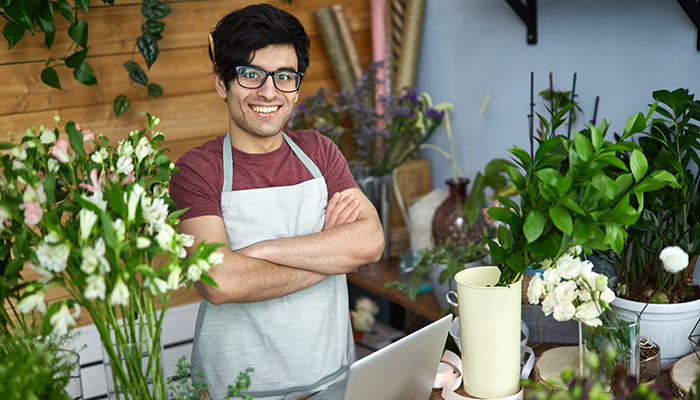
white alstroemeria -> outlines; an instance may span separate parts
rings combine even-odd
[[[603,301],[607,302],[608,304],[615,300],[616,297],[614,292],[610,289],[609,288],[605,288],[602,292],[601,290],[600,299]]]
[[[551,314],[554,310],[554,309],[557,304],[556,296],[555,296],[554,292],[549,292],[546,296],[543,302],[542,303],[542,310],[545,316],[547,316]]]
[[[134,153],[134,149],[129,140],[125,139],[124,139],[119,142],[117,150],[117,154],[120,156],[125,157],[129,157]]]
[[[11,149],[11,153],[14,158],[19,160],[22,161],[26,160],[27,155],[26,148],[22,147],[23,148],[17,147],[15,147]]]
[[[47,196],[44,189],[43,184],[40,183],[35,189],[32,185],[27,185],[23,194],[23,200],[26,202],[30,201],[34,201],[41,204],[45,204],[47,201]]]
[[[175,245],[176,244],[174,240],[177,234],[175,230],[168,224],[163,224],[160,228],[156,237],[156,242],[158,243],[162,250],[171,253],[176,250]]]
[[[54,276],[54,274],[50,271],[40,266],[37,262],[33,261],[29,261],[29,267],[36,272],[40,273],[44,277],[39,279],[39,282],[46,284],[49,283]]]
[[[182,245],[185,247],[191,247],[194,243],[195,236],[182,233],[179,235],[182,242]]]
[[[94,247],[96,253],[98,257],[99,261],[100,272],[104,274],[110,272],[111,270],[110,264],[106,258],[106,245],[103,238],[99,237],[95,242]]]
[[[671,246],[663,249],[661,252],[659,257],[663,264],[665,270],[670,273],[677,273],[683,270],[688,266],[689,262],[689,257],[687,253],[681,248],[677,246]]]
[[[153,226],[149,226],[150,233],[153,233],[153,228],[157,229],[162,225],[166,223],[169,209],[163,198],[158,198],[152,199],[146,196],[144,196],[141,202],[143,218]]]
[[[378,305],[374,301],[367,297],[360,297],[355,302],[355,310],[359,312],[365,311],[373,315],[378,314],[380,310]]]
[[[370,332],[375,322],[375,319],[373,315],[367,312],[363,311],[357,311],[351,310],[353,328],[355,331]]]
[[[583,303],[576,308],[575,318],[579,321],[588,326],[594,327],[602,325],[602,322],[599,317],[602,311],[597,306],[593,301]]]
[[[571,303],[576,297],[577,284],[572,281],[563,281],[555,288],[554,293],[556,297],[557,303],[562,304]]]
[[[45,145],[52,144],[57,140],[57,138],[54,132],[47,129],[44,129],[41,135],[40,136],[40,142]]]
[[[89,299],[99,299],[104,300],[106,293],[106,287],[104,275],[90,275],[87,279],[87,286],[84,292],[85,297]]]
[[[41,266],[55,273],[63,271],[66,267],[68,258],[70,254],[70,246],[65,243],[60,243],[58,238],[57,238],[51,233],[46,236],[41,244],[37,246],[36,255]]]
[[[113,223],[113,229],[115,230],[116,236],[119,241],[124,241],[126,238],[125,226],[124,222],[121,218],[117,218]]]
[[[548,291],[552,290],[561,280],[561,276],[560,276],[555,268],[551,268],[544,271],[542,279],[543,279],[543,283],[545,287]]]
[[[179,267],[175,267],[170,273],[167,279],[168,287],[169,290],[176,290],[180,285],[181,268]]]
[[[25,163],[16,159],[13,159],[12,168],[13,171],[17,171],[21,170],[26,169],[26,167]]]
[[[210,265],[218,265],[223,264],[224,258],[224,254],[220,251],[215,251],[210,254],[210,255],[207,260]]]
[[[136,247],[139,249],[145,249],[149,247],[151,243],[151,241],[149,238],[143,237],[138,237],[136,240]]]
[[[527,294],[529,302],[534,305],[539,304],[540,299],[544,292],[544,285],[542,280],[538,274],[533,276],[528,285]]]
[[[120,276],[117,280],[110,296],[110,304],[114,306],[115,305],[128,306],[129,302],[129,289]]]
[[[92,274],[97,268],[100,264],[100,259],[94,248],[87,246],[81,250],[82,255],[82,259],[80,269],[87,274]]]
[[[568,303],[558,303],[554,308],[553,314],[553,318],[558,321],[568,321],[575,316],[576,308],[572,303]]]
[[[127,175],[134,171],[134,165],[131,156],[120,156],[117,161],[116,168],[117,166],[116,172],[125,175]]]
[[[162,294],[166,294],[168,291],[168,283],[160,278],[152,278],[154,279],[149,279],[144,283],[144,287],[148,288],[151,292],[154,297],[158,295],[156,288]]]
[[[59,335],[64,335],[68,332],[68,328],[76,325],[75,319],[80,313],[80,307],[75,307],[75,311],[72,315],[68,307],[64,302],[56,313],[51,316],[50,321],[51,325],[54,327],[52,333]]]
[[[46,305],[44,301],[45,291],[41,290],[35,293],[25,297],[17,304],[17,307],[21,312],[26,314],[29,313],[36,308],[40,312],[46,314]]]
[[[83,199],[90,202],[95,205],[102,210],[106,210],[107,205],[107,201],[105,199],[104,201],[104,196],[101,190],[96,190],[89,195],[90,196],[82,195]]]
[[[581,272],[581,264],[580,260],[568,254],[563,254],[556,262],[557,267],[556,268],[559,275],[564,279],[573,279],[579,276]]]
[[[43,207],[38,203],[34,201],[26,201],[19,207],[24,209],[24,223],[30,226],[34,226],[38,224],[42,220],[43,214]]]
[[[80,234],[80,239],[83,241],[87,240],[98,218],[97,214],[90,210],[84,208],[79,211],[79,220],[80,226],[79,230]]]
[[[205,272],[208,272],[211,267],[211,264],[206,260],[202,259],[198,259],[196,262],[196,263],[200,269]]]
[[[136,213],[137,208],[141,201],[141,199],[145,192],[144,188],[138,184],[134,184],[131,191],[128,195],[127,209],[128,213],[127,217],[129,222],[134,221]],[[125,192],[125,198],[127,195]]]
[[[52,158],[48,160],[48,168],[49,172],[56,173],[60,169],[60,165],[59,161],[53,158]]]
[[[187,279],[193,282],[198,281],[199,281],[203,271],[202,270],[196,263],[191,265],[190,265],[187,271]]]
[[[146,137],[142,137],[136,146],[135,150],[135,154],[137,158],[138,162],[140,162],[146,157],[152,153],[152,147]]]
[[[98,151],[93,152],[90,157],[92,161],[98,164],[103,164],[104,160],[108,159],[109,155],[109,153],[107,149],[106,148],[102,148]]]

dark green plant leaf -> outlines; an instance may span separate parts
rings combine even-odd
[[[130,106],[130,102],[125,95],[122,94],[115,97],[113,104],[113,110],[117,118],[122,115],[128,110]]]
[[[42,70],[41,75],[41,80],[47,85],[58,89],[62,89],[58,75],[56,71],[53,67],[47,67]]]
[[[153,35],[160,34],[164,29],[166,25],[164,22],[153,20],[147,20],[141,25],[141,30],[142,34],[147,35]]]
[[[77,129],[74,122],[70,121],[65,125],[65,130],[68,134],[71,147],[76,153],[79,157],[84,157],[85,153],[83,145],[84,141],[84,137],[81,131]]]
[[[573,228],[573,242],[576,244],[583,244],[587,243],[589,239],[594,235],[590,227],[584,222],[579,220],[575,220]]]
[[[516,146],[514,148],[509,150],[511,153],[515,155],[519,159],[521,164],[526,170],[530,168],[532,164],[532,160],[530,156],[526,151]]]
[[[65,63],[67,67],[72,68],[76,68],[80,66],[82,64],[86,57],[89,47],[79,51],[78,51],[73,54],[65,59]]]
[[[140,52],[142,55],[147,65],[148,70],[157,59],[159,55],[159,47],[157,41],[154,36],[145,34],[144,34],[138,38],[136,42]]]
[[[131,80],[135,83],[144,86],[148,86],[148,78],[146,74],[142,69],[136,62],[132,61],[128,61],[123,65],[128,72]]]
[[[539,210],[533,210],[526,216],[523,228],[523,232],[528,242],[529,243],[533,242],[539,238],[542,233],[544,229],[545,223],[545,218]]]
[[[13,22],[8,21],[3,29],[3,35],[8,43],[9,47],[8,50],[9,50],[22,39],[25,31],[26,30]]]
[[[34,34],[34,24],[32,16],[32,12],[38,3],[38,0],[16,0],[8,6],[4,8],[4,13],[13,21],[18,25],[32,34]]]
[[[555,226],[560,230],[570,236],[574,235],[573,234],[573,222],[571,216],[565,207],[559,204],[549,208],[549,214]]]
[[[61,0],[56,3],[54,3],[54,7],[59,13],[61,15],[68,21],[73,24],[74,20],[74,15],[72,6],[65,0]]]
[[[510,165],[506,165],[505,168],[507,174],[513,183],[517,188],[521,188],[523,187],[525,183],[525,179],[521,173],[518,169]]]
[[[55,36],[55,28],[52,4],[51,4],[50,0],[41,0],[35,9],[35,20],[37,24],[44,33],[46,46],[50,49],[53,43]]]
[[[562,175],[557,171],[551,168],[546,168],[536,172],[537,177],[545,183],[556,187],[558,180],[562,179]]]
[[[97,85],[97,80],[93,70],[89,63],[83,62],[74,70],[73,74],[76,80],[85,85]]]
[[[574,142],[576,150],[581,160],[585,161],[584,162],[589,160],[593,154],[593,146],[590,140],[585,136],[579,132],[575,132],[575,138]]]
[[[88,13],[88,8],[90,1],[91,0],[74,0],[76,6],[83,9],[85,13]]]
[[[141,10],[142,14],[146,19],[153,20],[158,20],[162,19],[168,15],[172,10],[172,8],[166,4],[159,1],[151,2],[142,4]]]
[[[504,264],[508,254],[500,245],[491,239],[487,237],[481,237],[487,244],[489,248],[491,255],[496,263]]]
[[[503,247],[504,249],[508,249],[512,247],[514,241],[512,233],[505,227],[501,225],[499,225],[498,231],[497,235],[498,235],[499,242]]]
[[[148,95],[154,97],[160,96],[164,93],[163,92],[162,88],[158,85],[153,83],[149,84],[148,83],[147,89]]]
[[[640,182],[646,174],[648,169],[648,163],[646,158],[642,152],[638,150],[632,152],[630,160],[630,165],[631,171],[634,177],[635,181]]]
[[[495,220],[503,222],[507,224],[512,224],[514,214],[509,210],[505,208],[501,207],[492,207],[487,210],[488,214]]]
[[[71,25],[68,30],[69,36],[74,41],[81,47],[86,48],[88,39],[88,25],[86,21],[81,19],[79,19]]]

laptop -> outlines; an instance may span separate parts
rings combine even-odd
[[[452,319],[450,314],[439,320],[351,364],[346,378],[312,396],[307,400],[389,400],[393,399],[410,400],[427,400],[430,396]]]

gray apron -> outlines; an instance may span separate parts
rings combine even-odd
[[[295,399],[322,389],[344,377],[350,364],[356,358],[350,325],[346,275],[333,275],[313,287],[276,299],[254,303],[235,303],[216,306],[202,299],[197,318],[192,357],[195,372],[205,372],[210,399],[219,400],[225,396],[228,384],[235,384],[237,375],[247,367],[253,367],[251,388],[247,393],[258,399]],[[224,181],[221,199],[222,214],[232,252],[261,241],[311,234],[322,230],[328,197],[326,183],[318,168],[304,152],[283,132],[284,139],[314,177],[297,185],[232,191],[233,166],[230,139],[228,132],[223,143]]]

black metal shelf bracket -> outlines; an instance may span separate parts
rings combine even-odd
[[[696,49],[700,52],[700,3],[695,0],[676,0],[697,28],[697,32]]]
[[[537,44],[538,39],[537,36],[537,0],[525,0],[525,4],[520,0],[506,0],[506,1],[516,13],[521,20],[523,21],[527,28],[527,43],[532,45]],[[679,2],[684,1],[696,2],[695,0],[678,0]],[[695,3],[696,7],[697,3]]]

